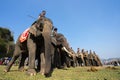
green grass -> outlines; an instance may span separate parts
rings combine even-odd
[[[99,71],[93,72],[89,71],[91,72],[86,71],[91,68],[89,67],[81,67],[71,68],[73,67],[66,69],[68,70],[56,69],[55,69],[52,75],[52,77],[48,78],[46,78],[42,75],[38,73],[37,74],[36,76],[29,76],[24,73],[26,72],[21,72],[17,70],[18,67],[17,66],[13,66],[10,72],[7,73],[3,72],[3,71],[5,67],[6,66],[0,66],[0,80],[120,80],[120,65],[119,67],[115,67],[116,69],[107,68],[105,67],[97,67],[95,68]]]

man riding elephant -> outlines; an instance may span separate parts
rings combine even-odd
[[[55,54],[55,66],[58,68],[64,68],[64,67],[66,64],[69,68],[70,64],[70,58],[69,57],[73,56],[72,52],[69,52],[73,50],[71,50],[66,38],[65,38],[63,34],[59,33],[57,33],[57,28],[54,28],[53,35],[52,33],[53,39],[56,43],[57,49],[57,50]]]
[[[32,75],[36,75],[35,66],[35,57],[37,56],[38,61],[39,61],[38,65],[42,74],[44,74],[46,77],[51,75],[52,69],[53,71],[52,65],[52,61],[51,61],[53,57],[52,56],[54,55],[53,51],[54,53],[53,48],[51,51],[51,33],[53,28],[53,24],[51,20],[45,17],[45,13],[47,12],[43,11],[39,16],[38,20],[33,23],[31,27],[30,26],[28,33],[29,31],[29,35],[27,36],[27,40],[26,40],[21,43],[19,39],[19,37],[16,43],[15,49],[12,60],[10,62],[7,67],[6,66],[5,72],[8,72],[15,61],[20,55],[22,55],[21,60],[21,64],[20,62],[19,68],[22,68],[24,65],[24,61],[27,56],[29,58],[27,74]]]

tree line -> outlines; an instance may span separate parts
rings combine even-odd
[[[1,27],[0,28],[0,58],[4,57],[8,56],[6,57],[11,57],[13,53],[15,44],[14,41],[14,37],[12,33],[9,29]]]

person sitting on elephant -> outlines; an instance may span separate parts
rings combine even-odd
[[[28,28],[21,34],[20,39],[20,41],[21,43],[25,41],[26,39],[27,41],[27,36],[28,38],[30,28]],[[45,18],[46,11],[43,10],[40,14],[38,18],[32,25],[36,24],[34,23],[39,23],[40,20],[44,18]],[[34,27],[34,29],[35,29],[35,28]],[[33,31],[33,30],[32,29],[32,31]]]
[[[46,12],[44,9],[40,14],[39,17],[41,18],[45,18]]]
[[[51,34],[52,44],[55,46],[57,46],[57,42],[56,38],[57,32],[57,28],[53,28],[53,30]]]
[[[52,33],[53,37],[56,37],[57,33],[57,30],[59,29],[55,28],[54,27],[53,34]]]
[[[37,20],[32,23],[32,25],[33,25],[39,21],[40,20],[44,18],[45,18],[46,12],[44,9],[39,15]]]
[[[34,22],[33,22],[29,31],[31,33],[35,35],[36,36],[41,33],[43,27],[42,26],[44,23],[43,24],[45,17],[46,19],[45,14],[46,16],[46,11],[44,9],[39,15],[37,20]],[[39,26],[40,23],[41,26]],[[38,28],[39,30],[40,31],[37,30]]]

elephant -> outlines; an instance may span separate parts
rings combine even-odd
[[[68,43],[67,40],[63,34],[59,33],[57,33],[55,37],[56,38],[57,46],[57,50],[55,54],[55,66],[60,69],[66,67],[64,66],[70,67],[70,61],[72,57],[73,59],[73,53],[72,53]]]
[[[93,55],[93,66],[102,66],[102,64],[100,58],[99,59],[98,54],[97,56],[94,50]]]
[[[83,56],[84,55],[80,52],[76,54],[78,55],[77,56],[78,66],[83,66],[84,61]]]
[[[84,49],[82,49],[83,58],[84,60],[84,64],[85,66],[89,66],[88,57],[88,51],[84,51]]]
[[[83,66],[84,61],[83,54],[80,50],[80,48],[77,48],[76,59],[77,57],[77,66]]]
[[[94,65],[93,58],[93,54],[91,50],[90,51],[88,55],[89,65],[92,66]]]
[[[69,51],[72,53],[70,57],[69,55],[70,58],[72,68],[73,67],[77,67],[77,55],[73,49],[72,50],[72,46],[71,49]]]
[[[88,53],[89,66],[102,66],[102,64],[99,57],[98,58],[98,54],[97,56],[94,50],[92,53],[91,49],[89,55]]]
[[[41,74],[45,75],[47,77],[51,76],[53,70],[54,50],[53,45],[51,43],[51,33],[53,28],[53,24],[51,20],[49,18],[43,17],[45,18],[39,19],[31,26],[29,30],[29,34],[27,40],[22,43],[19,41],[19,37],[16,43],[15,49],[12,59],[4,71],[7,72],[9,71],[12,65],[19,56],[21,55],[21,61],[19,67],[19,69],[23,69],[24,65],[24,63],[27,56],[29,61],[27,73],[29,75],[36,75],[35,64],[35,60],[37,55],[38,63],[38,67],[40,70]]]

